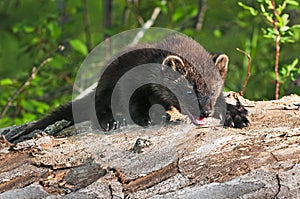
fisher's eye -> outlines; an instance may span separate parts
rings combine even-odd
[[[211,93],[212,96],[215,95],[215,90],[212,90]]]

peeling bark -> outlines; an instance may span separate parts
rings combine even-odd
[[[91,132],[87,132],[63,138],[56,138],[49,136],[44,136],[19,143],[12,146],[3,139],[0,146],[0,198],[16,198],[21,195],[25,198],[41,198],[52,196],[61,196],[65,198],[239,198],[295,198],[300,197],[300,114],[299,107],[294,105],[300,102],[300,96],[293,95],[276,101],[260,102],[252,102],[244,99],[240,100],[243,104],[247,105],[250,113],[251,126],[243,129],[223,128],[224,127],[199,128],[184,122],[164,127],[155,127],[144,128],[133,126],[118,130],[108,135]],[[137,140],[148,141],[141,150],[136,150]],[[74,131],[71,126],[66,132]]]

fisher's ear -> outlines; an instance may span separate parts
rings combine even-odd
[[[223,82],[225,82],[228,68],[229,59],[227,55],[223,54],[215,54],[213,55],[212,56],[213,60],[219,71],[222,78]]]
[[[183,75],[186,73],[184,69],[185,64],[184,63],[183,61],[179,56],[175,55],[170,55],[168,56],[164,59],[162,63],[162,67],[167,66],[171,67],[174,71],[178,71],[179,72]]]

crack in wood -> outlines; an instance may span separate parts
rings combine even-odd
[[[153,172],[147,175],[136,179],[132,181],[127,184],[124,184],[124,190],[130,192],[134,192],[139,190],[143,190],[147,188],[151,187],[171,177],[176,175],[178,172],[178,160],[177,160],[173,162],[161,169]]]
[[[15,151],[9,150],[10,144],[0,140],[0,193],[11,190],[18,190],[9,193],[16,197],[18,193],[26,193],[38,188],[46,191],[54,197],[63,197],[71,192],[70,197],[81,198],[85,196],[103,195],[103,198],[149,198],[155,196],[163,196],[173,192],[170,196],[179,197],[186,193],[199,193],[198,187],[204,189],[202,193],[214,196],[218,193],[225,195],[229,192],[224,188],[229,182],[234,185],[231,189],[232,198],[252,196],[258,198],[271,197],[276,198],[281,197],[296,198],[299,194],[299,172],[300,152],[299,137],[300,115],[292,111],[271,111],[264,108],[268,106],[274,106],[273,103],[258,102],[251,112],[252,126],[241,130],[237,129],[223,129],[218,135],[221,140],[214,140],[213,149],[203,156],[203,150],[212,143],[206,143],[206,136],[210,136],[209,131],[202,129],[192,129],[190,133],[183,136],[190,138],[182,143],[177,140],[175,159],[172,153],[171,159],[165,159],[161,161],[164,157],[169,158],[164,146],[168,142],[173,140],[169,133],[173,133],[177,129],[170,131],[166,130],[154,135],[151,140],[166,139],[162,142],[157,142],[159,155],[155,158],[156,162],[151,162],[147,159],[131,164],[121,164],[119,168],[110,169],[110,163],[106,164],[106,157],[104,151],[111,149],[111,145],[121,144],[122,151],[117,147],[113,153],[124,157],[132,143],[122,141],[140,137],[140,132],[134,129],[130,138],[127,133],[112,135],[104,145],[107,149],[98,144],[98,141],[104,141],[102,137],[86,135],[73,138],[68,138],[59,144],[55,140],[46,145],[42,145],[42,150],[30,147]],[[250,185],[259,186],[259,190],[251,193],[241,193],[240,190],[248,190]],[[130,154],[124,161],[129,162],[134,155]],[[220,182],[218,186],[209,183],[213,182]],[[119,162],[113,162],[114,167]],[[196,133],[196,137],[189,136]],[[180,131],[181,127],[175,126]],[[152,133],[151,128],[147,133]],[[255,182],[262,182],[266,185],[261,184]],[[29,183],[33,186],[28,188]],[[142,167],[143,171],[137,169]],[[107,176],[106,171],[110,171]]]
[[[279,162],[278,158],[275,156],[273,152],[270,152],[270,153],[277,163],[278,162]]]
[[[32,173],[24,176],[20,176],[12,179],[8,181],[4,182],[0,184],[0,193],[13,189],[22,188],[33,183],[33,182],[38,181],[39,177],[36,173]]]
[[[278,196],[281,190],[281,186],[280,179],[278,174],[276,174],[276,178],[278,187],[278,190],[276,194],[275,194],[273,198],[275,199],[279,197]]]
[[[113,199],[113,190],[111,185],[108,185],[109,190],[110,194],[110,198]]]
[[[183,175],[185,174],[182,174],[182,173],[179,166],[179,162],[180,158],[179,157],[176,161],[176,168],[178,173]]]

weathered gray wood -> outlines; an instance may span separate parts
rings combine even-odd
[[[243,129],[223,128],[224,127],[199,128],[187,123],[162,127],[143,128],[134,126],[119,130],[108,135],[89,129],[80,135],[63,138],[54,138],[50,136],[44,136],[19,143],[13,146],[3,140],[0,149],[0,198],[14,198],[23,193],[25,198],[32,198],[28,193],[37,198],[62,196],[66,198],[209,198],[300,198],[300,112],[295,104],[300,103],[300,97],[293,95],[277,101],[261,102],[251,102],[241,99],[242,103],[249,105],[251,126]],[[68,134],[73,134],[74,129],[68,128]]]

